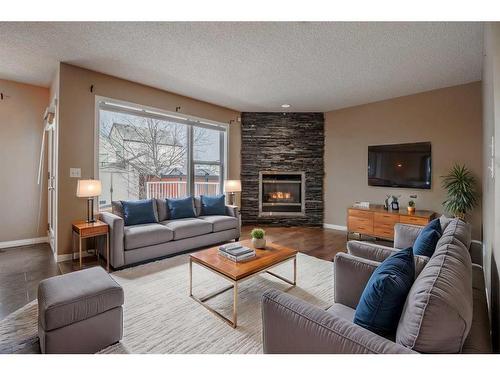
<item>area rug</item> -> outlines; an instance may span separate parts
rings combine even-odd
[[[262,353],[260,298],[264,291],[272,288],[284,291],[311,303],[323,309],[329,307],[333,302],[333,263],[299,253],[297,260],[297,286],[291,286],[268,274],[262,274],[239,284],[238,327],[234,329],[189,297],[188,255],[183,255],[115,272],[110,275],[124,288],[125,297],[124,312],[124,336],[121,342],[105,349],[101,353],[119,354],[128,353]],[[0,353],[40,353],[37,335],[37,304],[35,300],[0,321]],[[193,268],[193,293],[198,296],[202,296],[228,285],[226,281],[194,263]],[[210,300],[208,304],[230,318],[232,310],[232,291],[228,291]],[[277,266],[273,271],[291,279],[293,266],[291,261]]]

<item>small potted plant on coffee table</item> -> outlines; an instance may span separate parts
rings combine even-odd
[[[408,205],[407,209],[409,213],[411,213],[415,212],[415,202],[412,200],[411,199],[408,203]]]
[[[254,228],[251,232],[252,243],[255,248],[260,249],[264,249],[266,246],[265,232],[263,229],[259,228]]]

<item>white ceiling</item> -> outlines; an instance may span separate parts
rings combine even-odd
[[[90,23],[11,23],[1,22],[0,27],[0,78],[49,87],[59,61],[83,67],[241,111],[281,111],[280,104],[291,103],[290,111],[326,111],[474,81],[481,79],[482,50],[482,23],[345,23],[333,22],[317,23],[297,22],[247,23],[197,22],[129,23],[120,22]]]

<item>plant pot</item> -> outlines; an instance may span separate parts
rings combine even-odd
[[[407,208],[408,212],[412,213],[415,212],[415,207],[412,207],[408,206]]]
[[[264,249],[266,246],[266,242],[265,238],[260,239],[252,238],[252,243],[255,248],[260,249]]]

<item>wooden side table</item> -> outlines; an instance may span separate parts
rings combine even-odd
[[[98,220],[92,223],[89,223],[85,221],[77,221],[72,223],[73,236],[75,234],[78,238],[79,248],[78,247],[79,255],[79,264],[81,270],[82,268],[82,241],[83,239],[96,237],[104,235],[106,236],[106,249],[107,273],[110,269],[109,264],[109,225],[101,221]],[[99,252],[96,248],[97,256],[99,260]]]

